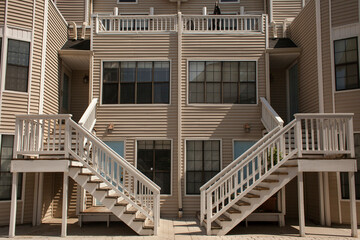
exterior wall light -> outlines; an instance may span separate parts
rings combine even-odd
[[[245,124],[244,125],[244,130],[247,134],[248,133],[251,131],[251,126],[247,123]]]

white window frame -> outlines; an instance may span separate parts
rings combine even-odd
[[[169,138],[159,138],[153,137],[155,138],[149,137],[143,137],[141,138],[136,138],[134,139],[135,143],[135,155],[134,153],[135,158],[134,161],[136,169],[137,167],[137,163],[138,157],[137,159],[138,147],[138,141],[170,141],[171,150],[170,148],[171,153],[170,170],[170,194],[160,194],[161,198],[162,196],[167,197],[172,197],[173,195],[173,169],[174,165],[173,163],[174,159],[173,154],[173,139]]]
[[[135,0],[135,2],[122,2],[119,0],[117,0],[117,4],[138,4],[138,0]]]
[[[231,106],[243,107],[248,106],[253,106],[255,107],[259,105],[259,58],[234,58],[232,59],[228,58],[224,59],[218,58],[188,58],[186,62],[186,106],[197,106],[210,107]],[[235,61],[239,62],[244,61],[255,61],[256,67],[256,101],[254,104],[226,103],[189,103],[190,89],[189,73],[190,74],[189,62],[193,62],[194,61],[219,61],[224,62],[231,61]]]
[[[223,0],[220,0],[219,3],[224,4],[233,4],[240,3],[240,0],[236,0],[231,2],[223,2]]]
[[[113,106],[120,107],[125,106],[129,107],[130,106],[134,107],[157,106],[155,107],[170,106],[171,104],[171,96],[172,90],[171,92],[172,82],[172,59],[158,58],[144,59],[140,58],[136,58],[132,59],[128,58],[126,59],[108,59],[104,60],[104,59],[101,60],[100,73],[100,102],[100,106]],[[102,102],[103,88],[103,63],[106,62],[130,62],[128,61],[143,62],[149,62],[164,61],[169,62],[170,66],[169,71],[170,71],[169,76],[170,76],[169,83],[169,103],[161,103],[141,104],[134,104],[136,103],[128,104],[119,104],[121,103],[115,104],[103,104]]]
[[[189,141],[202,141],[215,140],[220,142],[220,167],[219,172],[221,172],[223,168],[223,155],[222,150],[223,146],[223,142],[222,138],[188,138],[184,139],[184,148],[183,146],[184,152],[184,165],[183,169],[184,179],[184,196],[187,197],[195,198],[199,198],[201,194],[187,194],[186,183],[186,165],[187,161],[186,156],[186,142]]]

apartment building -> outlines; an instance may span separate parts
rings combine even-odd
[[[357,172],[356,161],[359,157],[359,50],[359,1],[288,1],[220,0],[216,8],[214,1],[120,0],[93,1],[83,0],[27,0],[21,5],[15,0],[0,2],[1,66],[1,132],[2,200],[0,206],[2,224],[10,224],[9,236],[15,236],[15,223],[30,223],[37,225],[49,218],[63,217],[62,236],[66,236],[66,216],[78,217],[80,224],[89,221],[122,221],[140,235],[156,235],[160,217],[197,216],[209,235],[224,235],[243,221],[278,221],[281,226],[285,224],[285,217],[299,217],[300,235],[305,235],[304,222],[305,217],[324,225],[352,223],[352,236],[357,236],[356,193]]]

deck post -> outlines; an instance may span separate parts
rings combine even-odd
[[[304,198],[303,179],[303,172],[299,172],[298,175],[298,201],[299,219],[299,233],[301,237],[305,237],[305,225],[304,202]]]
[[[63,193],[62,210],[62,224],[61,233],[61,237],[66,237],[67,235],[67,214],[68,196],[68,172],[64,172],[63,181]]]
[[[351,236],[356,238],[358,237],[357,224],[356,205],[355,186],[355,176],[354,172],[349,172],[348,174],[349,178],[349,182],[350,202],[350,207],[351,225]]]
[[[319,204],[320,206],[319,210],[320,214],[320,224],[321,226],[325,226],[325,213],[324,196],[324,188],[323,177],[323,173],[321,172],[318,173],[319,191]]]
[[[11,238],[15,237],[16,218],[17,202],[17,192],[18,178],[18,174],[17,172],[13,172],[12,175],[12,187],[11,204],[10,215],[9,234],[9,238]]]

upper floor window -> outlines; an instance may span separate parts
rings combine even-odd
[[[256,61],[191,61],[189,64],[189,103],[224,103],[247,104],[256,104]]]
[[[150,62],[150,61],[133,61],[129,62],[103,62],[103,82],[102,103],[106,104],[169,104],[170,74],[170,63],[163,61]]]
[[[5,89],[10,90],[23,92],[27,92],[28,86],[29,59],[30,53],[30,43],[28,42],[10,39],[8,41],[7,64],[6,72]]]
[[[358,41],[356,36],[352,38],[344,39],[334,41],[335,63],[336,90],[343,90],[360,88],[359,72],[358,55]]]
[[[118,3],[137,3],[138,0],[118,0]]]

